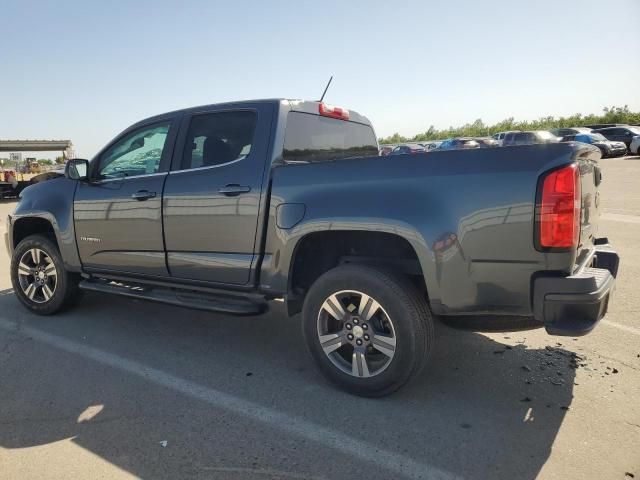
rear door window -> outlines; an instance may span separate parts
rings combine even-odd
[[[283,157],[286,162],[315,162],[378,155],[378,147],[374,132],[371,126],[355,122],[341,120],[300,112],[290,112],[288,115],[285,136]]]
[[[242,111],[230,111],[196,115],[192,118],[186,135],[182,157],[181,169],[188,169],[219,166],[245,158],[250,154],[256,125],[257,116],[254,111],[246,110]]]

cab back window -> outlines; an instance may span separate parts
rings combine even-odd
[[[299,112],[289,112],[287,120],[283,156],[285,161],[292,162],[315,162],[378,155],[378,146],[373,129],[368,125]]]

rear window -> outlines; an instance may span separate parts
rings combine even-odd
[[[285,136],[283,157],[285,161],[294,162],[315,162],[378,155],[378,145],[372,128],[368,125],[299,112],[290,112],[288,115]]]

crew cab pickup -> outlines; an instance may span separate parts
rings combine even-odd
[[[618,268],[618,256],[605,238],[597,236],[600,196],[599,149],[582,143],[560,143],[379,157],[376,136],[369,120],[355,112],[317,102],[274,99],[211,105],[172,112],[146,119],[126,129],[91,160],[69,160],[64,175],[25,188],[14,213],[9,216],[6,241],[11,257],[11,276],[17,297],[30,311],[48,316],[74,303],[83,289],[232,314],[247,315],[264,313],[272,299],[283,299],[290,315],[301,313],[302,330],[310,352],[324,376],[352,393],[377,397],[396,390],[425,365],[434,341],[434,315],[485,319],[488,328],[544,327],[552,335],[586,335],[606,313]]]

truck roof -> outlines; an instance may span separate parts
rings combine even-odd
[[[129,127],[130,128],[156,120],[160,120],[178,113],[193,113],[215,107],[241,108],[247,105],[252,105],[264,103],[268,104],[281,105],[293,111],[319,115],[319,101],[311,101],[296,99],[273,98],[271,99],[262,99],[234,101],[203,105],[185,108],[163,113],[146,118]],[[371,125],[370,121],[364,116],[352,110],[348,110],[350,121]]]

